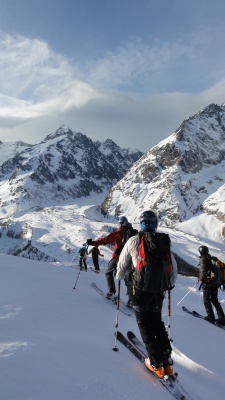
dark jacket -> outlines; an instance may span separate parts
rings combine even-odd
[[[103,256],[103,254],[101,254],[99,249],[97,249],[99,248],[95,246],[87,253],[90,254],[91,254],[93,258],[98,258],[99,254],[101,256]]]
[[[199,261],[200,268],[199,275],[199,279],[202,283],[202,288],[205,289],[210,290],[214,290],[218,289],[219,285],[220,284],[216,284],[213,279],[212,276],[214,276],[214,271],[215,267],[212,263],[210,254],[208,254],[200,257],[200,263]]]

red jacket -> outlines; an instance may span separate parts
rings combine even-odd
[[[100,238],[96,240],[91,243],[93,246],[97,246],[110,244],[114,244],[114,248],[115,250],[113,254],[112,253],[112,258],[116,259],[117,261],[119,258],[119,254],[116,254],[115,251],[121,246],[123,239],[124,231],[122,227],[119,227],[117,230],[102,238]]]

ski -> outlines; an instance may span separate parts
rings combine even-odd
[[[116,302],[109,298],[109,299],[107,298],[105,293],[94,283],[92,282],[91,284],[92,288],[93,288],[102,296],[107,300],[116,306]],[[119,309],[122,313],[128,316],[132,316],[133,314],[128,311],[126,304],[122,301],[120,299]]]
[[[175,374],[171,377],[172,376],[165,376],[162,380],[156,375],[145,367],[148,372],[152,374],[152,375],[156,379],[173,395],[175,399],[180,400],[193,400],[192,398],[184,389],[179,383],[177,379],[177,374]],[[133,333],[129,331],[127,334],[128,338],[132,338],[132,342],[125,337],[119,330],[117,333],[117,339],[144,365],[144,361],[147,356],[143,353],[141,349],[144,349],[143,345]]]
[[[146,353],[146,349],[144,344],[140,341],[132,331],[128,331],[127,334],[128,339],[133,343],[131,344],[134,344],[138,349],[139,350],[144,354]],[[146,356],[145,357],[146,359]]]
[[[191,311],[184,306],[182,307],[183,311],[184,311],[189,314],[192,315],[197,318],[202,319],[206,321],[207,322],[208,322],[210,321],[205,320],[205,318],[204,316],[195,311],[196,310]],[[214,325],[219,328],[223,330],[225,330],[225,326],[217,324],[214,324],[210,322],[210,323],[212,325]]]
[[[100,273],[100,270],[95,270],[91,265],[90,270],[98,274]]]

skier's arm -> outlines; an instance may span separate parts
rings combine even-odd
[[[121,234],[119,234],[119,232],[115,231],[117,232],[113,232],[106,236],[102,238],[100,238],[96,240],[91,243],[93,246],[97,246],[110,244],[114,244],[117,240],[122,239],[120,238]]]
[[[98,247],[97,246],[97,251],[99,256],[103,257],[105,255],[101,254],[101,253]]]
[[[135,235],[128,240],[124,246],[119,258],[119,261],[117,267],[116,279],[120,280],[124,278],[126,270],[132,265],[136,265],[137,261],[138,251],[138,239]]]
[[[200,258],[200,267],[199,280],[203,282],[203,283],[207,283],[209,281],[210,271],[210,267],[207,259],[203,258]]]

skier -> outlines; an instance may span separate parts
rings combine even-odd
[[[78,249],[79,258],[79,262],[80,270],[82,270],[82,264],[83,264],[85,272],[86,271],[87,271],[86,257],[87,255],[87,246],[85,242],[79,250]]]
[[[89,245],[98,246],[103,245],[114,244],[114,251],[112,255],[112,259],[109,262],[106,273],[106,277],[108,288],[107,298],[112,298],[113,296],[116,301],[116,289],[114,279],[114,274],[116,270],[119,257],[124,245],[129,238],[137,233],[137,230],[133,229],[132,225],[128,221],[128,220],[124,215],[119,218],[119,228],[115,231],[104,237],[93,241],[92,239],[87,239],[87,244]]]
[[[100,271],[99,264],[99,256],[104,257],[104,255],[100,253],[100,251],[97,246],[95,246],[87,253],[90,254],[91,254],[94,267],[96,272],[99,272]]]
[[[164,297],[165,286],[161,287],[162,276],[165,274],[165,269],[166,259],[170,264],[170,276],[168,272],[169,288],[173,289],[177,276],[177,266],[170,250],[170,240],[168,235],[156,232],[158,222],[156,214],[151,211],[144,211],[140,217],[140,230],[138,234],[128,240],[121,253],[117,269],[116,279],[123,279],[127,270],[132,262],[134,267],[132,306],[135,311],[137,323],[144,343],[148,352],[148,356],[145,360],[145,364],[148,369],[156,374],[159,378],[163,378],[165,374],[169,375],[173,375],[173,361],[171,357],[172,349],[164,323],[162,320],[162,309]],[[144,249],[141,256],[140,249]],[[160,249],[157,247],[161,241]]]
[[[213,281],[214,274],[212,272],[213,267],[212,260],[213,257],[209,254],[209,250],[207,246],[200,246],[198,250],[200,254],[200,264],[199,279],[202,283],[201,286],[203,290],[203,301],[207,315],[204,319],[212,323],[217,323],[221,325],[225,325],[225,316],[221,305],[218,299],[218,291],[220,284]],[[218,317],[216,321],[212,305],[215,307]]]

